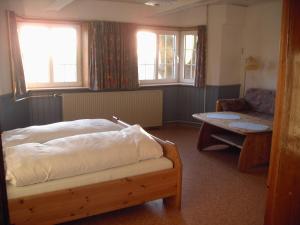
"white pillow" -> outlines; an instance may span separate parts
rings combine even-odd
[[[123,129],[123,132],[129,133],[133,135],[134,137],[135,143],[137,144],[138,148],[139,157],[139,161],[156,158],[159,158],[163,156],[163,150],[161,145],[156,141],[155,141],[153,137],[148,133],[139,125],[134,125],[127,128]]]

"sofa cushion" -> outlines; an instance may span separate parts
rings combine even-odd
[[[245,100],[245,99],[240,98],[238,99],[220,99],[219,102],[221,106],[223,111],[232,111],[237,112],[246,111],[250,109],[249,105],[248,104]]]
[[[263,89],[251,88],[252,89],[248,89],[244,98],[251,107],[251,110],[261,113],[271,114],[272,115],[274,114],[275,102],[275,91],[273,90],[267,90]]]

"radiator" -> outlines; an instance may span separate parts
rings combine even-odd
[[[63,121],[87,118],[104,118],[111,119],[113,114],[114,115],[131,124],[135,124],[137,123],[144,127],[153,127],[162,125],[163,97],[162,90],[144,90],[140,91],[127,91],[113,92],[81,93],[67,93],[62,95],[63,115]]]

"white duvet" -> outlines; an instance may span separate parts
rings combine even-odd
[[[33,126],[6,131],[2,133],[2,141],[4,149],[11,146],[27,143],[43,143],[55,139],[74,135],[90,133],[108,131],[114,131],[122,129],[119,125],[108,120],[104,119],[84,119],[80,120],[70,121],[37,126]]]
[[[47,181],[57,179],[95,172],[111,168],[135,163],[139,161],[161,157],[163,154],[161,146],[147,133],[139,125],[135,125],[118,131],[110,131],[76,135],[52,140],[44,143],[29,143],[8,147],[5,149],[5,158],[7,170],[6,179],[15,186],[24,186]]]

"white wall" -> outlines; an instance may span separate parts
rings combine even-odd
[[[207,85],[227,85],[243,83],[243,64],[242,49],[244,46],[245,52],[244,57],[251,55],[260,59],[263,65],[259,71],[251,72],[247,72],[247,76],[248,80],[247,87],[260,87],[273,89],[276,86],[278,62],[281,5],[279,1],[259,4],[246,8],[246,7],[227,5],[214,5],[210,6],[207,14],[206,7],[201,7],[191,8],[180,12],[167,15],[154,16],[158,9],[141,5],[137,5],[125,3],[120,4],[114,2],[91,0],[77,1],[58,12],[49,12],[44,9],[49,5],[49,0],[40,1],[26,0],[0,0],[0,95],[12,92],[11,91],[10,65],[9,60],[6,21],[4,10],[8,8],[15,10],[17,14],[32,17],[64,19],[91,20],[103,20],[127,22],[132,22],[144,24],[168,26],[191,26],[208,24],[208,47],[207,70]]]
[[[8,38],[7,27],[6,9],[9,9],[17,11],[20,13],[24,13],[23,8],[22,2],[15,0],[0,0],[0,95],[7,94],[12,92],[11,75],[10,69],[9,48]]]
[[[244,35],[245,57],[252,56],[259,60],[260,66],[259,70],[255,71],[247,71],[247,76],[246,89],[252,87],[271,89],[276,89],[276,86],[278,74],[279,50],[280,44],[281,13],[281,1],[275,1],[271,2],[263,3],[248,7],[246,14],[245,30]]]
[[[230,5],[213,5],[209,7],[208,14],[208,50],[207,73],[207,85],[225,85],[240,84],[240,73],[241,65],[240,67],[242,48],[242,33],[246,8],[245,7]]]
[[[143,5],[102,1],[92,0],[76,1],[58,12],[50,12],[44,9],[50,4],[50,0],[0,0],[0,64],[0,95],[6,94],[12,92],[11,83],[10,67],[8,45],[6,16],[5,15],[5,10],[8,9],[14,10],[18,15],[30,17],[64,19],[89,20],[104,20],[111,21],[130,22],[142,24],[169,26],[174,26],[179,27],[201,25],[206,24],[206,7],[195,7],[179,12],[166,15],[156,15],[158,9],[154,7],[150,7]]]
[[[247,71],[247,79],[246,88],[252,87],[272,89],[276,89],[278,71],[279,49],[280,43],[281,7],[281,1],[277,0],[256,4],[252,6],[245,7],[230,5],[210,5],[208,12],[208,48],[207,85],[224,85],[239,84],[243,85],[245,71],[244,69],[245,57],[252,56],[258,59],[261,65],[260,69],[256,71]],[[243,90],[243,86],[240,88]]]
[[[6,1],[0,1],[0,95],[6,94],[11,92],[11,83],[9,73],[10,75],[10,67],[8,53],[9,55],[8,47],[7,26],[6,21],[5,10],[8,6],[8,2]]]

